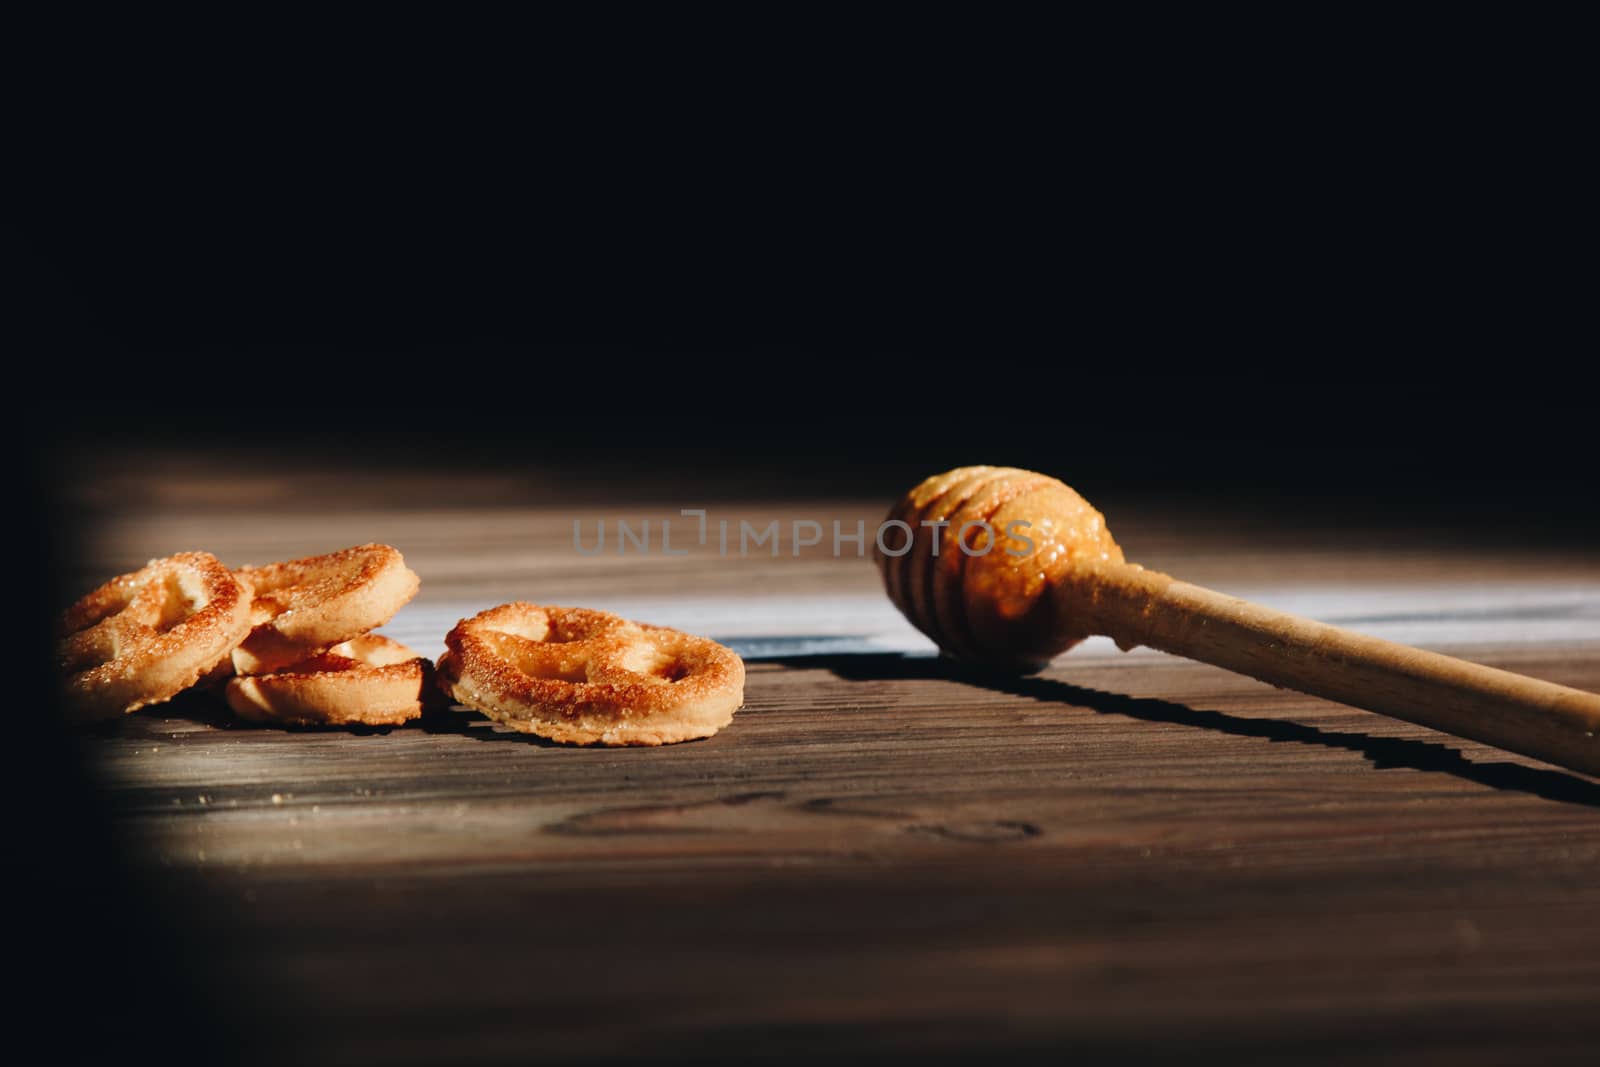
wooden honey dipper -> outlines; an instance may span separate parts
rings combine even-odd
[[[1020,469],[974,466],[937,474],[915,487],[892,508],[875,553],[889,596],[907,618],[946,652],[961,660],[1012,670],[1033,670],[1091,634],[1108,635],[1124,650],[1143,645],[1232,670],[1266,682],[1377,712],[1600,776],[1600,696],[1340,629],[1196,586],[1126,561],[1098,512],[1071,488],[1048,476]]]

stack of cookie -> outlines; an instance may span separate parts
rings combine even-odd
[[[139,571],[113,579],[68,608],[62,621],[61,660],[68,709],[82,719],[107,719],[167,699],[205,679],[224,685],[227,704],[244,719],[288,725],[395,725],[421,716],[425,695],[433,692],[430,663],[402,644],[368,632],[384,624],[416,594],[420,582],[394,547],[369,543],[321,556],[230,571],[208,552],[187,552],[152,562]]]

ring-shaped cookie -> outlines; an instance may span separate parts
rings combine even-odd
[[[64,613],[59,630],[58,654],[68,712],[83,719],[104,719],[173,697],[220,664],[251,630],[251,583],[235,574],[209,553],[194,551],[154,560],[139,570],[113,579],[81,598]]]
[[[637,624],[608,613],[585,609],[546,607],[519,602],[490,609],[460,623],[446,637],[447,652],[439,661],[439,684],[452,698],[511,728],[566,743],[616,745],[658,745],[711,736],[728,723],[743,702],[744,664],[735,653],[714,641],[666,628]]]
[[[421,716],[433,666],[405,645],[380,635],[366,634],[272,674],[234,677],[226,686],[225,697],[232,710],[242,718],[253,721],[296,726],[348,725],[398,725]]]
[[[406,565],[400,552],[389,545],[366,544],[319,556],[238,569],[236,573],[248,580],[255,590],[252,612],[253,629],[233,654],[233,667],[239,675],[272,673],[383,625],[416,594],[420,580]]]

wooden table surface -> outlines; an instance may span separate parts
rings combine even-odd
[[[88,524],[69,573],[81,589],[161,553],[203,546],[231,563],[262,562],[378,539],[401,547],[424,585],[388,630],[432,653],[460,615],[511,599],[604,605],[727,640],[748,657],[747,704],[727,730],[707,741],[656,749],[577,749],[501,732],[465,712],[436,725],[357,734],[243,727],[202,697],[147,710],[86,738],[124,852],[160,907],[204,1011],[235,1058],[265,1061],[437,1063],[874,1054],[944,1060],[982,1052],[1074,1061],[1590,1062],[1600,1042],[1600,784],[1520,757],[1158,654],[1091,642],[1034,677],[998,683],[953,671],[891,612],[870,562],[815,550],[777,557],[578,555],[571,520],[674,517],[676,509],[497,496],[492,479],[470,493],[439,494],[428,480],[338,488],[306,479],[201,478],[170,470],[135,483],[112,470],[74,490]],[[1351,525],[1333,529],[1171,510],[1137,498],[1104,507],[1130,557],[1215,588],[1565,684],[1600,690],[1600,554],[1476,543]],[[712,519],[879,519],[889,499],[707,502]]]

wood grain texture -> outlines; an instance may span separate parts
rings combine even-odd
[[[526,1062],[533,1060],[820,1058],[862,1051],[940,1061],[985,1054],[1082,1062],[1589,1062],[1600,1039],[1600,783],[1529,760],[1159,654],[1089,650],[1029,679],[998,680],[897,651],[751,657],[745,710],[715,739],[655,750],[573,750],[498,731],[465,713],[390,732],[289,731],[242,726],[199,696],[141,713],[87,739],[126,850],[174,925],[174,943],[243,1058],[275,1062]],[[603,512],[551,500],[539,505],[450,507],[424,497],[260,503],[236,484],[168,480],[83,490],[95,516],[75,576],[86,583],[175,548],[204,547],[233,563],[281,558],[377,539],[398,545],[424,582],[412,619],[522,597],[548,602],[706,596],[829,604],[877,594],[871,563],[814,553],[770,559],[579,557],[570,549],[570,519]],[[1224,590],[1289,595],[1303,589],[1411,590],[1407,617],[1436,622],[1463,589],[1518,582],[1552,598],[1477,621],[1506,639],[1439,649],[1578,688],[1600,689],[1591,600],[1559,596],[1600,582],[1596,557],[1431,546],[1369,531],[1237,530],[1212,517],[1107,510],[1130,557]],[[877,519],[879,501],[726,504],[728,515]]]
[[[1100,629],[1124,647],[1147,646],[1220,667],[1281,687],[1415,722],[1455,737],[1469,738],[1590,776],[1600,776],[1600,695],[1360,633],[1267,608],[1147,570],[1118,564],[1095,569],[1078,582],[1073,591]]]

